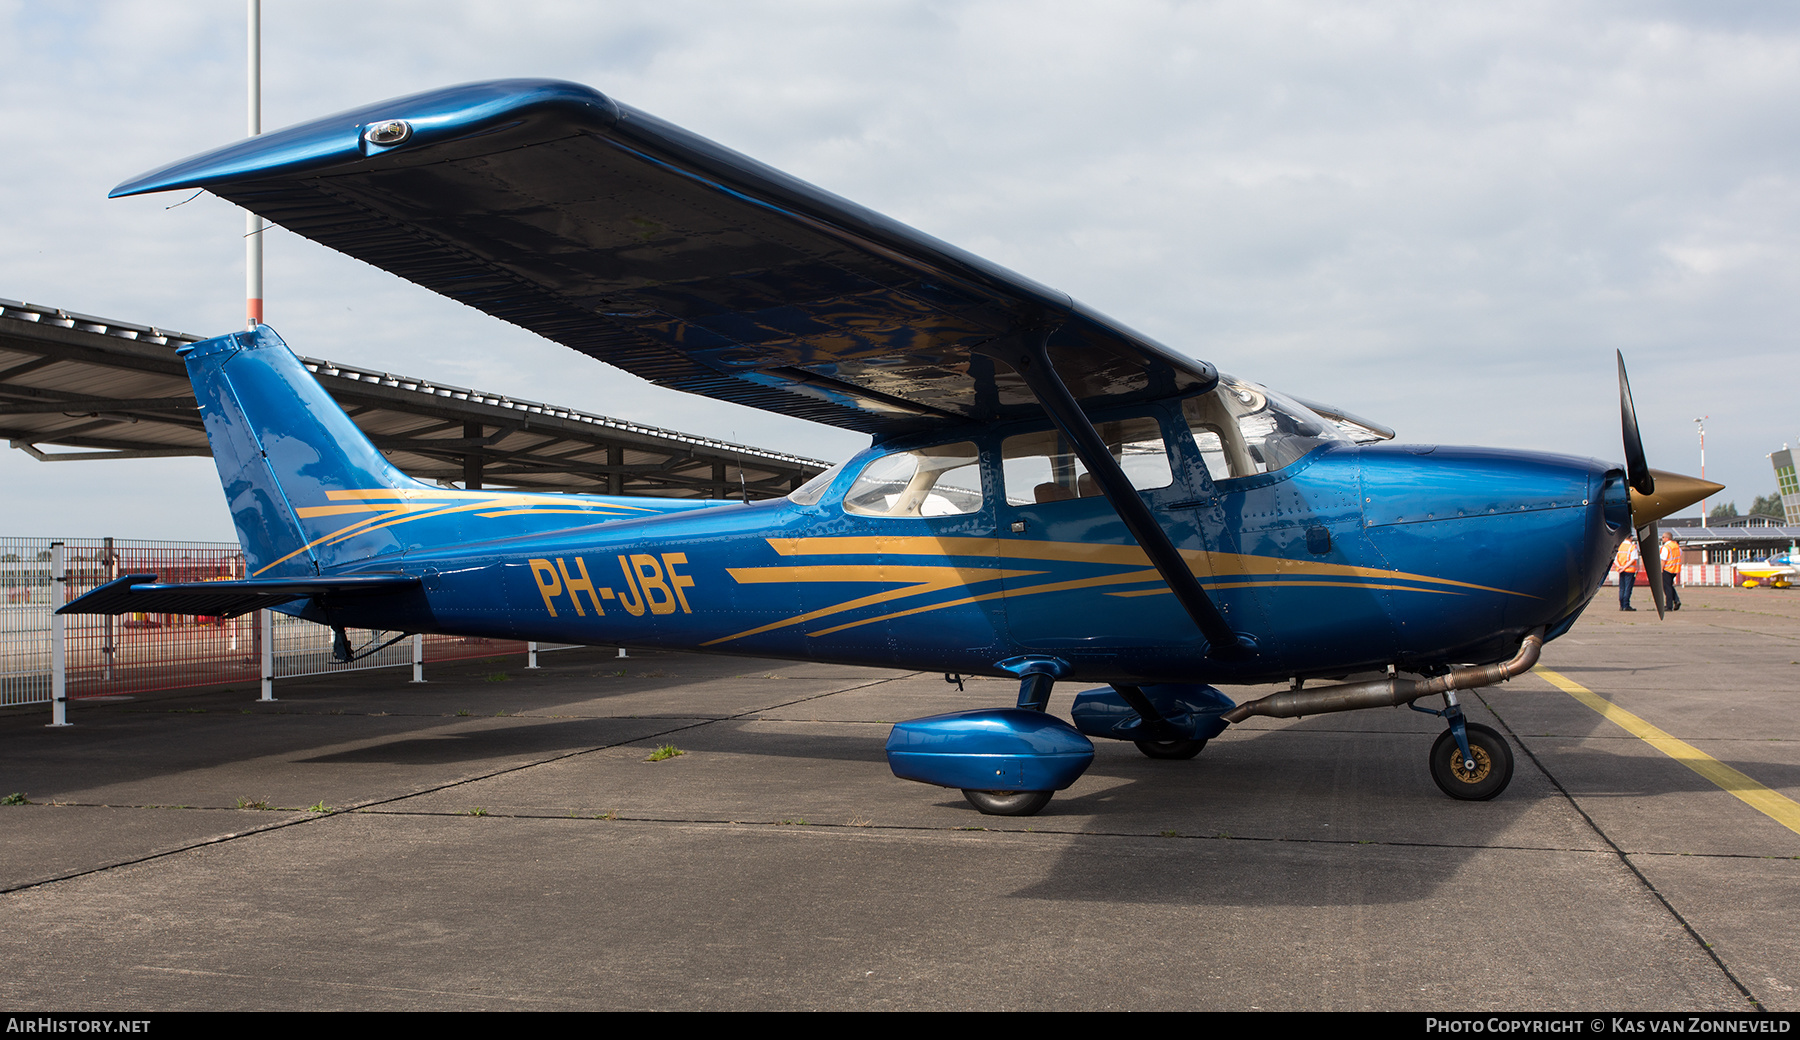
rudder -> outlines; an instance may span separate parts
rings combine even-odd
[[[271,328],[259,327],[195,343],[181,349],[200,408],[216,465],[251,576],[277,577],[321,574],[341,564],[402,551],[392,532],[366,521],[369,511],[358,492],[393,501],[392,491],[429,489],[393,467],[352,421]]]

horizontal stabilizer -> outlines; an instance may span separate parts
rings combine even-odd
[[[381,595],[407,591],[420,585],[419,577],[401,574],[378,574],[323,578],[279,578],[158,584],[155,574],[127,574],[90,591],[57,610],[58,614],[116,615],[127,613],[157,613],[231,618],[258,609],[271,608],[304,598],[324,596],[338,597]]]

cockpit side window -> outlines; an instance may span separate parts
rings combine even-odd
[[[1210,392],[1183,400],[1183,413],[1213,479],[1218,480],[1272,472],[1285,467],[1315,448],[1327,443],[1349,443],[1349,439],[1334,425],[1293,400],[1256,384],[1243,382],[1222,374],[1218,385]]]
[[[971,442],[960,442],[880,456],[866,463],[844,498],[844,508],[851,514],[881,517],[931,517],[970,514],[980,511],[984,503],[976,445]]]
[[[1029,505],[1102,495],[1101,489],[1061,432],[1055,429],[1009,437],[1002,444],[1002,469],[1007,503],[1011,505]],[[1149,490],[1168,486],[1174,480],[1159,422],[1148,416],[1094,424],[1097,431],[1135,489]]]

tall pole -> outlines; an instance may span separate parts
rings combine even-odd
[[[67,721],[66,636],[66,617],[56,611],[68,601],[68,583],[66,547],[63,542],[53,542],[50,548],[51,614],[52,659],[51,666],[52,698],[52,728],[72,725]]]
[[[1705,451],[1704,446],[1704,421],[1710,416],[1703,416],[1694,420],[1697,426],[1699,436],[1700,456],[1700,479],[1704,480]],[[1703,498],[1702,502],[1701,525],[1704,529],[1709,523],[1709,516],[1707,510],[1707,499]]]
[[[253,213],[246,213],[246,312],[247,328],[253,329],[263,322],[263,257],[262,234],[265,226],[262,218]],[[247,0],[248,29],[247,40],[247,74],[248,83],[247,106],[247,122],[248,136],[260,136],[260,0]]]

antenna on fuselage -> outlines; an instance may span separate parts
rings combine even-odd
[[[742,453],[739,451],[739,468],[741,496],[741,502],[748,505],[747,484]],[[732,441],[735,446],[739,443],[737,434],[734,429],[732,436]]]

